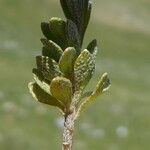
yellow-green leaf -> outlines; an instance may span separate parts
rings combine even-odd
[[[77,59],[76,59],[74,67],[74,75],[76,87],[75,87],[77,91],[79,90],[83,90],[91,78],[95,70],[95,60],[88,50],[86,49],[84,50],[83,50]]]
[[[68,109],[70,105],[72,96],[72,83],[70,82],[71,81],[63,77],[57,77],[55,78],[51,81],[50,87],[50,91],[53,97],[54,97],[63,103],[66,107]]]
[[[66,75],[66,77],[67,77],[73,73],[73,70],[74,62],[76,58],[76,50],[72,47],[68,47],[64,52],[60,59],[59,64],[60,71]]]
[[[34,68],[32,71],[33,72],[33,76],[35,81],[39,86],[39,87],[45,91],[46,93],[50,94],[50,82],[46,81],[43,76],[41,72],[37,69]]]
[[[76,118],[78,118],[83,110],[84,110],[87,105],[93,101],[100,95],[109,89],[110,85],[110,81],[108,77],[107,73],[104,73],[101,78],[96,87],[95,91],[92,93],[90,93],[90,95],[84,98],[82,102],[79,106],[77,110]]]
[[[31,94],[32,94],[33,98],[42,103],[47,104],[52,106],[56,106],[58,107],[63,111],[64,111],[64,107],[62,103],[60,102],[55,98],[45,92],[39,87],[37,83],[34,83],[32,82],[28,84],[29,89]]]
[[[93,94],[93,95],[97,96],[108,90],[110,86],[110,81],[108,77],[108,74],[106,73],[104,73],[101,78],[97,85],[96,84],[96,89]]]
[[[81,100],[85,99],[92,95],[93,91],[89,91],[84,93],[81,95]]]

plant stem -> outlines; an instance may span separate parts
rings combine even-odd
[[[62,150],[71,150],[72,148],[73,138],[74,128],[75,114],[75,108],[71,109],[73,110],[71,113],[65,116],[64,125],[63,139],[63,143]]]

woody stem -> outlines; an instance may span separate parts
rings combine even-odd
[[[75,114],[75,108],[73,108],[73,111],[69,114],[65,116],[64,125],[63,139],[63,143],[62,150],[71,150],[72,148],[73,138],[74,128]]]

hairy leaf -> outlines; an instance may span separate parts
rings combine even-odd
[[[64,52],[61,58],[60,59],[59,63],[59,67],[62,73],[64,73],[67,77],[71,75],[73,71],[74,62],[76,58],[76,50],[72,47],[68,47]]]
[[[81,45],[81,41],[80,36],[78,32],[77,26],[76,25],[73,21],[69,20],[67,20],[66,30],[67,34],[67,39],[69,47],[74,47],[76,49],[78,56],[80,53]]]
[[[97,49],[97,40],[95,39],[91,41],[88,46],[87,49],[91,54]]]
[[[39,87],[45,91],[46,93],[50,94],[50,82],[49,82],[46,80],[44,78],[41,72],[40,71],[40,70],[34,68],[32,71],[33,72],[33,76],[35,81],[39,86]]]
[[[41,25],[41,29],[44,35],[47,39],[52,39],[52,34],[49,27],[49,23],[45,22],[42,22]]]
[[[96,89],[94,93],[92,94],[96,96],[97,96],[108,90],[110,86],[110,81],[108,77],[108,74],[106,73],[104,73],[101,78],[96,87]]]
[[[74,75],[76,87],[75,86],[76,90],[83,90],[91,78],[95,70],[95,60],[88,50],[84,49],[86,50],[82,51],[78,58],[76,59],[74,67]]]
[[[72,17],[72,15],[68,6],[67,0],[60,0],[61,5],[63,9],[64,13],[66,17],[66,18],[71,19]]]
[[[63,52],[63,51],[57,44],[50,40],[42,38],[41,41],[42,42],[44,46],[42,51],[42,55],[44,56],[48,56],[48,57],[53,59],[57,62],[58,62]]]
[[[63,77],[58,77],[54,78],[51,82],[50,87],[50,91],[53,97],[54,97],[63,103],[66,107],[68,109],[70,105],[71,101],[72,93],[72,83],[70,82],[71,81]]]
[[[86,30],[87,26],[89,22],[91,11],[91,1],[89,0],[60,0],[64,13],[67,18],[68,19],[72,20],[77,26],[81,37],[81,41],[83,40],[84,34]]]
[[[66,22],[59,18],[55,17],[54,17],[50,19],[49,24],[50,31],[52,32],[53,39],[49,39],[51,40],[58,44],[58,46],[59,44],[61,48],[64,49],[66,48],[68,43],[67,44],[66,31]]]
[[[28,84],[29,89],[31,94],[32,94],[33,98],[42,103],[47,104],[52,106],[56,106],[59,107],[63,112],[64,108],[63,104],[53,97],[45,92],[39,87],[37,83],[34,83],[32,82]]]
[[[88,104],[95,100],[96,98],[104,92],[108,90],[110,86],[110,81],[108,77],[107,73],[104,73],[101,78],[96,87],[95,91],[88,96],[87,95],[87,99],[86,97],[85,100],[79,105],[76,116],[76,120],[80,115],[83,110],[84,110],[87,105]]]
[[[82,20],[83,28],[83,38],[87,27],[89,23],[90,17],[91,16],[92,4],[91,0],[85,0],[85,4],[86,2],[84,11],[83,15],[84,20],[83,18]]]
[[[46,79],[50,81],[54,78],[54,77],[62,75],[61,74],[61,72],[60,72],[58,64],[53,60],[46,56],[37,56],[36,59],[37,67],[42,73],[45,78]]]

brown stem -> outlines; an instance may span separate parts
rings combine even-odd
[[[63,143],[62,150],[71,150],[72,148],[73,138],[74,128],[75,114],[75,108],[71,109],[73,110],[70,114],[66,115],[64,123],[64,127],[63,138]]]
[[[77,103],[80,98],[80,92],[75,92],[73,98],[72,97],[72,102],[70,106],[70,113],[66,113],[64,122],[64,126],[63,139],[63,143],[62,150],[71,150],[72,148],[73,140],[74,126],[76,114],[76,109]]]

